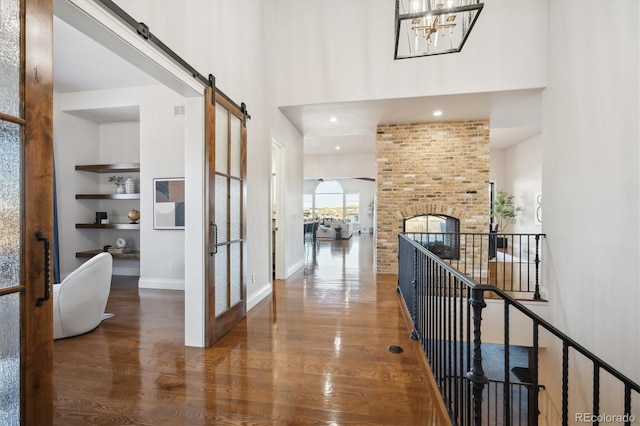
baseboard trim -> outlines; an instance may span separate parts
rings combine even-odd
[[[290,276],[304,266],[304,258],[297,263],[288,269],[286,274],[286,278],[290,277]]]
[[[247,301],[247,305],[246,309],[248,311],[254,307],[266,297],[272,293],[272,288],[270,283],[267,283],[258,291],[251,296]]]
[[[147,278],[143,278],[141,277],[138,282],[138,288],[152,289],[173,290],[180,290],[184,291],[185,287],[185,283],[183,279],[169,279]]]

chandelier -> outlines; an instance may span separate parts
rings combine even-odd
[[[442,54],[459,52],[462,48],[484,5],[477,0],[396,0],[396,28],[395,59],[401,59]]]

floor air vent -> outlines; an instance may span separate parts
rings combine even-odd
[[[393,345],[392,345],[388,347],[389,352],[396,354],[403,353],[403,348],[399,346]]]

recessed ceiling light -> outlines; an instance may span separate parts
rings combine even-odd
[[[330,117],[329,121],[332,122],[336,122],[338,121],[337,117],[333,116],[331,117]]]
[[[439,117],[442,116],[443,113],[442,110],[437,110],[433,112],[433,116],[435,117]]]
[[[340,150],[341,149],[340,146],[336,146],[335,148],[336,150]]]

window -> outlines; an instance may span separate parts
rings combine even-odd
[[[304,194],[303,197],[303,209],[304,221],[311,221],[316,217],[313,213],[313,194]]]
[[[337,181],[322,181],[317,187],[315,193],[315,215],[320,218],[343,219],[344,217],[344,196],[342,187]]]
[[[340,183],[336,181],[327,181],[329,180],[318,183],[314,194],[303,194],[303,204],[304,220],[320,219],[347,220],[354,222],[359,222],[360,214],[360,193],[345,193]]]
[[[360,194],[345,194],[345,218],[350,220],[353,222],[359,222],[360,208],[360,204],[359,200],[360,198]]]

